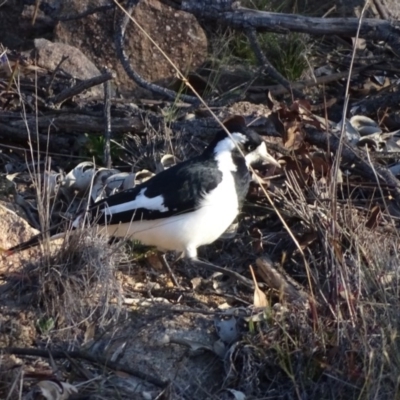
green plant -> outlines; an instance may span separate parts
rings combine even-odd
[[[103,159],[105,140],[103,136],[99,135],[89,134],[85,134],[86,140],[85,146],[83,152],[93,159],[93,156],[97,165],[103,165]],[[120,151],[120,147],[115,143],[111,140],[111,160],[115,160],[119,158]]]
[[[273,33],[259,33],[258,39],[261,49],[274,67],[284,76],[291,81],[299,79],[302,75],[307,65],[304,55],[307,48],[303,35],[296,33],[290,33],[286,35],[281,35]],[[242,33],[236,34],[231,43],[232,55],[246,62],[251,65],[258,65],[258,61],[252,49],[249,44],[247,37]]]
[[[55,321],[53,318],[49,317],[42,317],[36,321],[36,327],[40,334],[45,335],[49,334],[52,329],[54,329],[55,325]]]

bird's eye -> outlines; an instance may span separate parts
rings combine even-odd
[[[256,146],[254,144],[250,144],[248,147],[248,151],[250,151],[250,152],[254,150],[255,150]]]

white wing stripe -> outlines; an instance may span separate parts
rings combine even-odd
[[[121,204],[111,206],[105,208],[105,215],[112,215],[123,212],[130,211],[134,212],[136,209],[143,208],[149,210],[157,210],[161,212],[165,212],[168,211],[168,208],[164,206],[164,197],[161,195],[153,198],[149,198],[143,194],[147,188],[143,188],[136,197],[132,200]]]

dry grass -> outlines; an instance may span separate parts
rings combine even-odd
[[[24,269],[23,274],[24,278],[17,287],[20,293],[29,293],[30,298],[43,312],[46,319],[53,319],[59,328],[72,328],[84,322],[95,322],[98,326],[103,327],[118,318],[121,304],[121,289],[116,277],[116,271],[118,266],[125,257],[124,248],[116,245],[110,246],[107,237],[98,233],[93,228],[80,231],[75,231],[67,236],[59,248],[52,251],[46,250],[38,260],[31,261]]]
[[[335,238],[330,235],[331,213],[329,203],[311,202],[306,200],[304,190],[293,185],[291,190],[277,194],[279,201],[279,210],[290,216],[286,218],[303,248],[305,253],[305,260],[295,247],[288,247],[275,241],[265,249],[277,259],[285,260],[278,267],[286,269],[307,292],[310,297],[310,304],[304,308],[282,301],[275,294],[271,298],[271,307],[264,312],[264,321],[251,323],[249,333],[232,348],[232,353],[226,361],[229,383],[246,394],[258,398],[275,398],[344,399],[397,399],[399,389],[400,359],[399,275],[398,270],[400,242],[395,219],[384,213],[378,218],[376,226],[371,226],[371,214],[368,209],[356,207],[350,198],[338,210],[337,220],[338,232]],[[301,239],[311,235],[315,234],[311,243]],[[270,239],[268,228],[264,234]]]

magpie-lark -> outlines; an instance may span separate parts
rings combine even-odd
[[[244,119],[240,117],[234,117],[225,123],[226,128],[232,133],[230,138],[224,130],[217,133],[214,139],[200,155],[178,164],[157,174],[149,180],[131,189],[126,190],[94,203],[89,210],[89,220],[103,229],[112,237],[126,238],[140,241],[144,245],[154,246],[163,251],[170,250],[181,252],[190,259],[197,259],[197,247],[212,243],[222,235],[238,215],[249,187],[251,176],[248,166],[259,160],[263,160],[279,166],[276,160],[268,154],[265,143],[257,133],[245,126]],[[39,235],[26,242],[4,251],[7,256],[14,253],[37,245],[41,237]],[[86,216],[80,213],[72,223],[72,229],[80,228]]]

